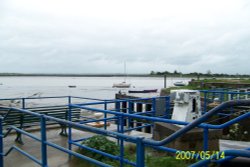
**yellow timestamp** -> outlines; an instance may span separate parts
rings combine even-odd
[[[223,150],[222,152],[218,151],[176,151],[176,159],[181,160],[199,159],[206,160],[213,159],[217,160],[220,159],[224,159],[225,157],[225,153]]]

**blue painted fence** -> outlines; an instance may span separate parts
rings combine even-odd
[[[13,125],[9,126],[8,130],[5,134],[4,131],[3,122],[5,118],[1,117],[0,120],[0,166],[4,166],[4,157],[8,155],[12,150],[16,150],[41,166],[45,167],[49,166],[47,159],[47,145],[66,153],[68,153],[69,157],[74,156],[84,159],[99,166],[110,166],[104,163],[80,154],[72,150],[72,146],[80,147],[97,153],[119,161],[121,167],[125,164],[138,167],[142,167],[145,166],[145,148],[147,147],[168,152],[174,153],[178,150],[164,146],[189,131],[196,127],[203,128],[204,130],[204,144],[202,150],[205,151],[208,149],[208,139],[209,129],[222,129],[227,127],[242,120],[250,117],[250,113],[249,111],[239,116],[220,125],[216,125],[205,123],[211,116],[221,113],[223,109],[230,108],[237,106],[250,106],[250,100],[235,100],[224,102],[225,98],[224,94],[233,94],[236,92],[203,91],[204,97],[204,115],[198,119],[190,123],[168,119],[170,112],[170,97],[161,97],[138,99],[114,100],[105,100],[77,97],[70,96],[50,97],[29,98],[1,99],[1,101],[12,100],[21,100],[22,104],[21,109],[9,107],[0,107],[2,109],[17,111],[21,113],[29,114],[40,119],[40,130],[41,136],[40,138]],[[91,132],[96,134],[103,135],[116,139],[120,149],[120,155],[113,155],[80,144],[87,138],[74,139],[72,136],[72,129],[74,128]],[[59,119],[54,117],[33,112],[26,109],[26,105],[27,101],[37,99],[49,99],[62,98],[66,99],[68,108],[68,120]],[[126,135],[125,132],[141,129],[153,126],[154,122],[162,122],[181,125],[187,125],[161,141]],[[5,146],[3,140],[11,131],[15,131],[27,136],[39,142],[40,142],[41,152],[41,159],[38,159],[32,155],[29,154],[17,146],[13,146],[6,152],[3,151]],[[47,129],[46,122],[48,121],[54,121],[67,126],[68,128],[68,148],[65,148],[49,141],[47,141]],[[71,112],[72,108],[78,108],[84,111],[100,112],[104,114],[104,118],[98,120],[90,119],[84,121],[74,122],[71,121]],[[250,153],[249,148],[245,150],[231,150],[225,151],[226,158],[218,160],[202,160],[192,165],[193,166],[203,166],[210,163],[212,161],[216,163],[221,163],[239,156],[250,158]],[[132,162],[124,157],[124,142],[134,143],[136,146],[136,161]],[[221,97],[222,104],[206,112],[207,105],[211,100],[209,102],[209,94],[213,94],[213,98],[217,95]],[[164,114],[156,116],[156,100],[163,99],[166,105]],[[136,112],[133,104],[146,104],[152,106],[141,112]],[[103,128],[96,128],[86,125],[88,122],[104,121],[105,125]],[[111,131],[107,130],[107,122],[116,121],[117,127],[116,131]],[[74,99],[88,100],[88,102],[78,103],[73,103]],[[138,123],[138,120],[143,120],[148,122],[140,122],[139,126],[130,126],[134,123]],[[123,103],[127,104],[124,109]]]

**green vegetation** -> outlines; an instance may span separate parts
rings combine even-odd
[[[238,123],[234,124],[230,127],[230,128],[228,136],[230,140],[244,141],[248,141],[247,140],[248,131],[244,131],[242,125],[241,125]]]
[[[216,82],[214,83],[218,82],[233,83],[250,83],[250,79],[248,78],[242,79],[244,78],[240,79],[233,78],[229,79],[219,79],[211,78],[209,79],[199,80],[199,82],[209,83],[210,82]]]
[[[250,77],[250,75],[248,74],[229,74],[219,73],[221,74],[217,73],[213,73],[209,70],[205,73],[193,72],[189,73],[185,73],[179,72],[176,70],[172,71],[174,72],[164,71],[163,72],[151,71],[150,74],[152,76],[160,76],[165,75],[171,77],[175,77],[179,76],[186,77],[195,77],[200,78],[200,77],[204,78],[205,77],[212,78],[216,77],[214,78],[220,78],[224,77],[231,78],[243,78]]]
[[[168,95],[170,92],[170,90],[182,89],[199,90],[207,90],[211,89],[211,82],[212,84],[212,85],[217,83],[221,83],[221,86],[223,86],[223,88],[229,88],[231,87],[226,85],[229,84],[250,84],[250,79],[246,78],[247,79],[221,79],[209,78],[211,79],[196,80],[192,80],[191,84],[184,86],[180,86],[176,87],[176,86],[163,89],[162,90],[162,95]],[[210,83],[210,85],[208,84],[206,83]],[[219,88],[221,87],[216,87]]]
[[[175,157],[166,156],[166,152],[165,154],[160,154],[155,151],[156,150],[152,151],[152,149],[146,149],[146,151],[145,162],[148,167],[156,167],[154,166],[161,167],[169,166],[174,167],[184,167],[188,165],[184,161],[176,160]],[[114,142],[101,135],[96,135],[84,141],[82,144],[95,149],[114,155],[119,155],[119,149],[118,145]],[[120,166],[119,161],[115,160],[87,150],[78,148],[77,152],[81,154],[97,160],[110,165],[115,166]],[[129,160],[135,162],[136,160],[136,145],[133,144],[129,144],[125,146],[124,151],[124,157]],[[97,165],[94,165],[84,160],[80,159],[74,157],[72,166],[83,167],[94,167]],[[126,167],[131,166],[126,164],[124,166]]]

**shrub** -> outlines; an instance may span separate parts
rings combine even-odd
[[[115,155],[118,155],[119,153],[119,148],[116,144],[115,142],[109,140],[105,137],[100,135],[96,135],[88,139],[83,142],[82,143],[82,144],[87,146],[98,150],[107,153]],[[83,149],[80,149],[79,152],[80,153],[87,156],[95,159],[100,161],[109,160],[111,159],[107,157],[97,153]]]

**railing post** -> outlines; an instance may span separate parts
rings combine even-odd
[[[117,102],[116,100],[115,105],[115,110],[116,112],[120,112],[120,102],[119,101]],[[116,115],[118,118],[116,122],[117,124],[117,130],[119,133],[120,129],[120,125],[118,124],[120,124],[119,120],[119,116]]]
[[[207,109],[207,93],[208,92],[204,91],[204,102],[203,113],[201,114],[205,114]]]
[[[122,138],[118,140],[120,145],[120,167],[123,167],[123,163],[124,153],[124,139]],[[122,133],[123,135],[124,131],[124,116],[122,115],[120,116],[119,117],[119,122],[120,126],[119,133]]]
[[[208,135],[209,131],[207,127],[205,129],[204,127],[203,136],[203,151],[207,151],[208,149],[208,138],[209,136]]]
[[[171,97],[167,96],[165,98],[165,107],[166,109],[165,114],[166,114],[165,118],[170,119],[171,118],[170,115],[170,109],[171,105],[170,102],[170,98]]]
[[[22,109],[25,109],[26,107],[25,102],[25,98],[22,98]]]
[[[41,149],[42,161],[42,165],[43,167],[47,167],[48,166],[47,161],[47,147],[46,140],[47,142],[46,129],[46,119],[43,114],[40,118],[41,120],[40,119],[41,131]]]
[[[4,149],[3,143],[4,145],[3,140],[3,128],[2,130],[3,126],[2,125],[3,119],[4,118],[0,117],[0,166],[3,167],[4,165],[4,160],[3,155],[4,157],[3,147]]]
[[[129,105],[128,109],[128,113],[131,114],[132,114],[133,108],[133,104],[129,99],[128,104],[129,102],[128,106]],[[133,128],[133,126],[132,123],[133,125],[131,117],[128,117],[128,128],[129,130],[132,126]]]
[[[152,98],[152,108],[153,114],[151,115],[155,116],[156,114],[156,98]]]
[[[72,132],[71,125],[68,125],[68,149],[71,150],[72,150],[72,143],[71,145],[72,141]],[[68,99],[68,121],[72,121],[71,116],[72,115],[71,112],[72,112],[71,109],[71,96],[69,96]],[[71,159],[71,154],[69,154],[69,159]]]
[[[105,111],[104,114],[104,128],[106,131],[107,127],[107,119],[106,121],[107,117],[107,113]],[[105,99],[104,104],[104,110],[107,110],[107,103]]]
[[[143,139],[143,137],[139,137],[137,138],[136,149],[136,167],[144,167],[145,165],[144,158],[145,160],[145,146],[142,141]]]

